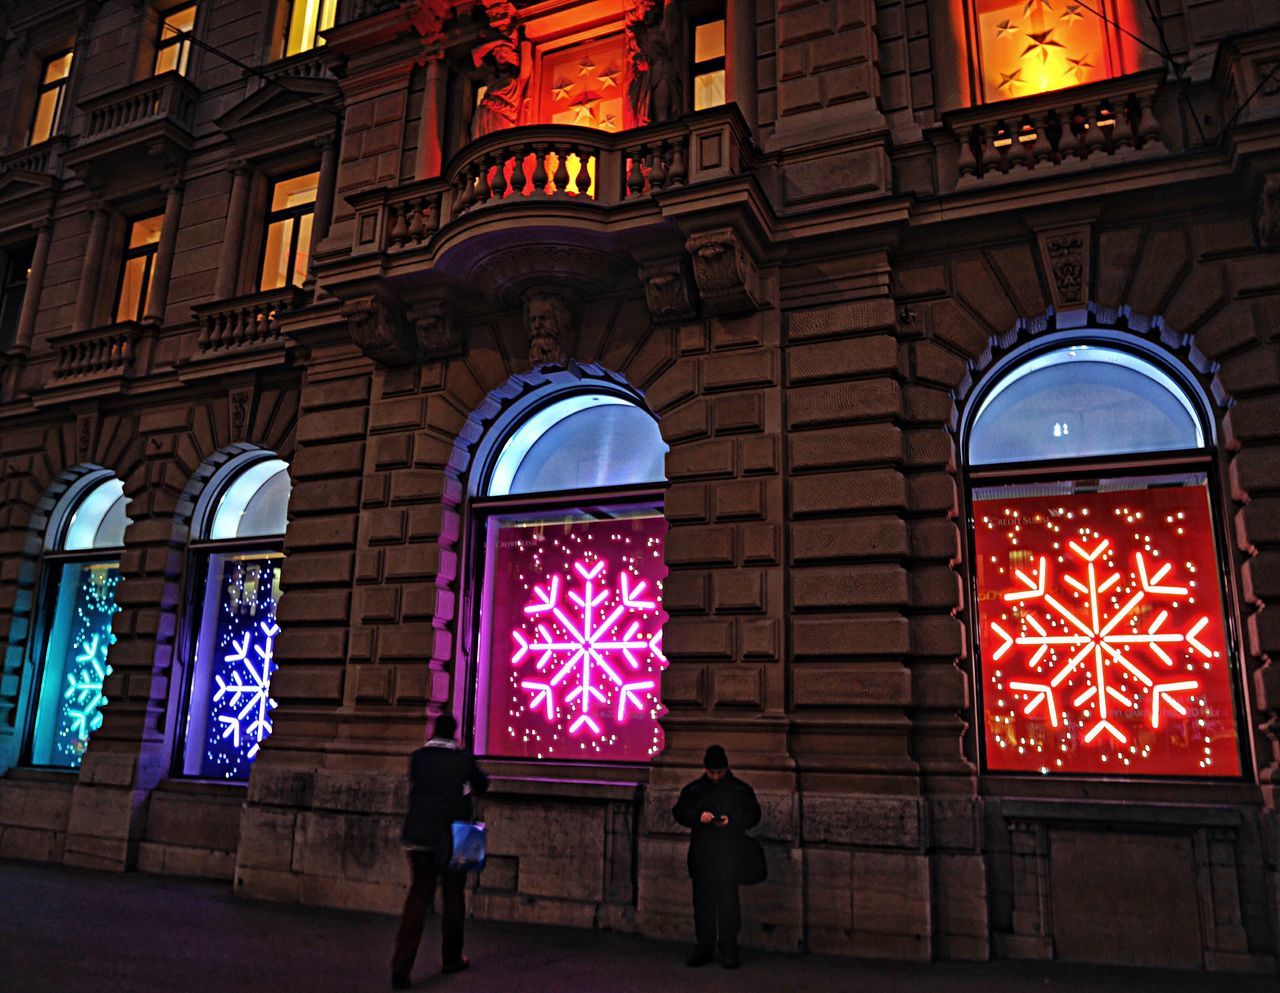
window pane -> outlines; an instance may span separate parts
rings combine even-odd
[[[66,527],[59,549],[68,551],[120,547],[123,543],[123,533],[129,522],[125,514],[128,501],[124,496],[123,481],[111,478],[97,485],[80,500]],[[49,539],[57,538],[49,534]]]
[[[1001,380],[982,402],[969,435],[969,462],[976,465],[1204,447],[1203,434],[1195,411],[1181,387],[1156,366],[1124,351],[1080,344],[1045,354],[1019,365]]]
[[[695,27],[694,51],[694,63],[701,63],[714,59],[725,57],[725,23],[723,19],[699,24]]]
[[[245,780],[262,743],[272,731],[271,713],[277,705],[270,695],[270,680],[276,669],[274,647],[279,631],[275,617],[280,591],[281,553],[211,554],[198,636],[184,758],[184,774],[232,780]]]
[[[197,7],[193,5],[170,13],[164,17],[163,24],[162,39],[169,39],[180,33],[185,33],[193,30]]]
[[[482,610],[481,677],[478,736],[487,754],[540,759],[646,762],[662,750],[660,675],[667,663],[660,644],[666,615],[662,608],[663,544],[667,526],[659,508],[594,508],[555,515],[492,517],[487,526],[486,580]]]
[[[0,351],[9,348],[14,344],[32,262],[33,246],[28,246],[10,249],[7,253],[7,263],[5,269],[4,283],[0,288]]]
[[[31,135],[30,144],[37,144],[46,140],[50,137],[55,123],[55,114],[61,89],[46,90],[39,96]]]
[[[149,280],[147,271],[149,259],[146,255],[125,260],[123,267],[118,303],[115,318],[116,322],[139,320],[144,306]]]
[[[655,420],[641,408],[621,398],[602,394],[586,394],[567,398],[540,411],[524,422],[504,445],[490,478],[487,494],[492,496],[536,492],[562,492],[594,487],[662,482],[665,478],[665,454],[667,449]]]
[[[311,49],[316,46],[316,30],[320,7],[320,0],[293,0],[285,56],[297,54]]]
[[[725,105],[725,70],[721,69],[696,76],[694,80],[694,111]]]
[[[278,459],[264,459],[249,466],[239,473],[220,496],[204,537],[215,540],[284,534],[287,524],[287,505],[291,489],[286,463]]]
[[[318,171],[307,174],[279,181],[272,185],[272,192],[270,209],[273,213],[284,209],[315,203],[318,184]]]
[[[128,245],[129,248],[137,248],[152,244],[157,244],[160,238],[163,220],[163,215],[155,215],[155,216],[139,219],[131,223]]]
[[[180,49],[180,45],[168,45],[157,50],[154,74],[158,75],[173,70],[178,67],[178,62]]]
[[[288,256],[295,219],[287,219],[270,224],[267,230],[263,265],[259,289],[266,290],[280,288],[287,284],[289,277],[289,263]]]
[[[1112,44],[1101,16],[1067,16],[1055,5],[1017,0],[977,0],[978,44],[981,52],[985,100],[998,101],[1101,80],[1110,76],[1109,55]]]
[[[51,83],[65,78],[69,75],[73,53],[69,51],[62,55],[51,59],[46,66],[43,81],[45,83]]]
[[[296,286],[301,286],[305,282],[307,274],[313,223],[313,213],[308,213],[299,218],[299,231],[291,282]]]
[[[975,489],[973,506],[980,659],[987,767],[994,771],[1165,776],[1239,776],[1241,769],[1217,553],[1205,475],[1186,475],[983,488]]]
[[[32,763],[77,769],[92,733],[100,727],[107,700],[103,693],[103,682],[112,670],[107,661],[109,647],[115,641],[110,622],[116,610],[115,593],[120,577],[117,562],[72,563],[59,566],[50,574],[57,584],[51,621],[46,636],[46,647],[32,743]]]

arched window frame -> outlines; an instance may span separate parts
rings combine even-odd
[[[1234,592],[1230,535],[1224,509],[1217,422],[1219,413],[1206,382],[1171,355],[1144,340],[1116,331],[1091,327],[1042,335],[1032,344],[1016,348],[987,369],[964,403],[958,426],[966,572],[970,607],[967,628],[972,666],[974,747],[980,771],[985,777],[1044,778],[1044,771],[991,769],[988,752],[984,641],[978,618],[980,594],[977,569],[975,491],[982,487],[1034,483],[1068,483],[1085,480],[1116,480],[1180,474],[1202,474],[1214,554],[1214,577],[1221,603],[1232,719],[1237,742],[1238,775],[1187,775],[1145,774],[1130,769],[1113,772],[1051,772],[1052,778],[1063,781],[1089,779],[1153,781],[1241,782],[1251,777],[1253,744],[1249,727],[1247,689],[1244,682],[1238,605]],[[973,465],[969,457],[973,428],[987,401],[1017,368],[1074,345],[1087,345],[1125,352],[1164,375],[1189,403],[1204,443],[1200,447],[1082,457]]]
[[[275,592],[284,555],[284,532],[247,536],[217,536],[214,531],[223,502],[248,473],[277,463],[287,471],[287,464],[268,449],[253,449],[231,458],[214,473],[201,492],[191,519],[190,538],[186,548],[184,574],[187,578],[179,655],[185,662],[175,712],[177,716],[172,771],[175,776],[245,783],[253,757],[219,770],[205,752],[217,659],[214,654],[223,604],[212,583],[215,569],[232,560],[275,563],[269,616],[262,621],[279,630],[274,623]],[[262,633],[262,645],[274,647],[274,636]],[[259,488],[275,476],[275,472],[259,481]],[[200,747],[193,746],[193,737],[202,741]],[[249,648],[259,644],[256,634]],[[218,589],[224,580],[220,571]],[[270,720],[271,701],[266,715]]]
[[[35,676],[28,700],[22,756],[23,764],[72,771],[78,769],[83,752],[65,761],[52,761],[58,750],[56,740],[44,740],[55,733],[60,714],[49,716],[46,710],[64,697],[59,691],[67,674],[66,665],[71,658],[69,645],[64,644],[57,680],[51,679],[50,656],[60,629],[71,623],[68,614],[77,609],[71,587],[66,585],[74,570],[101,569],[112,584],[112,616],[120,610],[114,604],[114,590],[120,581],[119,564],[124,550],[123,541],[100,545],[95,543],[102,525],[120,500],[125,500],[122,484],[109,469],[94,469],[79,475],[52,510],[43,537],[34,623],[38,636],[29,643]],[[68,547],[78,515],[89,507],[94,499],[103,495],[104,487],[119,491],[103,509],[92,540],[86,544],[77,539],[74,547]],[[95,699],[91,693],[86,699],[94,714],[85,718],[89,734],[84,736],[84,748],[101,722],[101,710],[108,704],[104,694]],[[95,663],[103,669],[102,680],[110,674],[108,645],[95,652]],[[109,644],[115,641],[108,628],[104,633]],[[126,515],[122,532],[131,523]],[[69,641],[69,628],[60,636]],[[55,726],[46,730],[48,722]]]
[[[581,394],[605,394],[632,405],[658,421],[640,395],[620,383],[590,377],[570,386],[559,382],[528,394],[502,412],[487,429],[477,448],[466,479],[462,526],[466,544],[459,579],[460,603],[456,650],[454,709],[477,753],[501,762],[538,763],[542,766],[606,765],[615,770],[647,768],[648,761],[559,757],[545,759],[495,754],[487,746],[487,721],[489,664],[487,634],[482,614],[489,591],[492,564],[488,559],[487,528],[495,518],[527,513],[536,516],[564,511],[623,507],[649,513],[665,525],[664,506],[666,480],[615,486],[589,487],[562,493],[539,492],[492,496],[486,494],[506,444],[523,425],[543,411]]]

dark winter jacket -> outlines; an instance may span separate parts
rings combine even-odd
[[[691,829],[688,865],[690,875],[696,877],[738,877],[742,867],[746,833],[760,822],[761,812],[755,793],[750,786],[729,772],[720,782],[714,782],[705,775],[684,787],[673,809],[673,816],[678,823]],[[702,811],[709,811],[717,817],[727,815],[730,821],[726,827],[700,823]]]
[[[471,796],[483,794],[488,789],[488,779],[478,767],[471,751],[448,747],[434,738],[428,745],[416,750],[410,757],[410,802],[402,833],[404,843],[433,850],[440,844],[452,821],[472,819],[471,798],[464,793],[464,785],[469,785]]]

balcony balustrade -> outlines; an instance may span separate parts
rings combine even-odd
[[[66,333],[52,337],[49,341],[56,351],[57,359],[53,374],[54,386],[89,380],[132,376],[138,343],[144,329],[137,322],[124,322],[102,328]]]
[[[302,305],[306,293],[299,287],[290,286],[228,301],[221,301],[192,308],[199,330],[197,345],[200,357],[208,357],[231,350],[245,350],[258,346],[267,346],[280,342],[280,315]]]
[[[170,72],[136,82],[82,102],[79,109],[85,114],[82,132],[65,156],[66,163],[75,170],[93,172],[105,168],[136,178],[150,157],[161,164],[166,157],[186,155],[194,143],[193,131],[200,91],[179,73]]]
[[[55,137],[37,145],[25,147],[0,158],[0,177],[9,173],[21,173],[45,176],[58,176],[61,157],[67,140],[62,137]]]

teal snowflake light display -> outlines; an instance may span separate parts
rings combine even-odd
[[[106,662],[109,644],[115,639],[109,635],[105,639],[101,633],[96,633],[82,643],[80,653],[75,656],[76,669],[67,675],[67,686],[63,698],[70,703],[65,708],[65,714],[69,718],[68,733],[77,736],[87,742],[89,735],[101,726],[103,719],[101,709],[107,702],[103,692],[103,681],[113,670]]]

